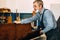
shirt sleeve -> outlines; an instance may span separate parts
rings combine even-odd
[[[22,24],[31,23],[33,21],[38,19],[38,13],[36,13],[36,15],[32,17],[25,19],[21,20],[20,23]]]
[[[51,30],[52,28],[53,30],[54,24],[52,14],[52,12],[48,10],[47,10],[44,15],[45,19],[45,24],[44,25],[45,27],[42,31],[45,33]]]

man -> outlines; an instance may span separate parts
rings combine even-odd
[[[31,17],[31,18],[28,18],[21,21],[20,23],[23,24],[25,23],[26,24],[26,23],[29,23],[35,21],[35,20],[39,20],[40,23],[39,22],[40,26],[38,26],[38,29],[42,28],[42,30],[40,31],[40,33],[46,33],[47,36],[47,40],[52,40],[54,38],[52,36],[56,28],[56,22],[52,12],[51,11],[47,9],[45,10],[45,8],[43,7],[43,1],[42,0],[36,0],[33,2],[33,7],[35,11],[37,11],[35,16]],[[44,39],[43,38],[41,40],[46,40],[46,38]],[[51,39],[51,37],[53,38]],[[38,11],[37,11],[38,10]],[[45,10],[45,11],[44,10]]]

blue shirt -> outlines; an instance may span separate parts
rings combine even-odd
[[[45,27],[42,31],[45,33],[51,30],[51,29],[55,29],[57,26],[55,18],[53,14],[50,10],[46,10],[44,13],[43,19],[44,27]],[[42,17],[41,13],[42,15],[45,8],[43,8],[41,12],[40,11],[38,12],[37,12],[35,16],[25,19],[22,20],[21,23],[22,24],[30,23],[36,20],[40,20],[40,22]],[[38,13],[40,12],[40,14]]]

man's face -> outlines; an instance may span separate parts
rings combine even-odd
[[[39,9],[39,7],[36,1],[34,4],[33,2],[33,7],[35,11]]]
[[[36,1],[34,4],[33,2],[33,7],[35,11],[38,10],[40,10],[42,5],[39,6],[37,2]]]

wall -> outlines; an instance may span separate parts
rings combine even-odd
[[[59,18],[60,14],[60,4],[51,4],[51,9],[53,12],[56,19],[57,20]]]
[[[16,0],[6,0],[7,2],[6,3],[6,7],[11,9],[12,12],[16,12]]]
[[[18,12],[29,13],[30,12],[31,13],[33,9],[33,0],[16,0],[16,6],[18,7],[16,7],[18,10]]]
[[[6,7],[6,0],[0,0],[0,9],[2,7]]]

